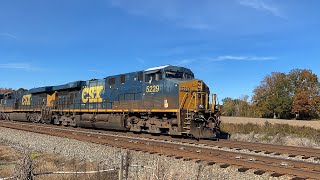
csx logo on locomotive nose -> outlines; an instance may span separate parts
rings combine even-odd
[[[103,91],[103,86],[94,86],[92,87],[88,87],[83,89],[82,92],[82,99],[83,103],[85,103],[90,102],[88,103],[97,102],[102,102],[101,93],[102,89]]]

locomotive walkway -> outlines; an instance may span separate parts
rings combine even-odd
[[[256,169],[255,173],[263,173],[267,171],[274,172],[272,176],[279,176],[286,174],[301,178],[312,178],[316,179],[320,177],[320,164],[300,161],[295,160],[250,154],[222,150],[222,146],[237,149],[249,149],[253,151],[262,151],[266,154],[273,152],[285,154],[289,154],[292,156],[301,155],[306,159],[313,157],[316,159],[320,157],[320,150],[318,149],[292,147],[271,145],[255,143],[250,143],[231,141],[216,141],[202,140],[199,142],[189,139],[175,139],[165,136],[153,136],[146,134],[135,135],[130,133],[120,132],[114,132],[65,127],[39,124],[23,123],[5,121],[1,121],[1,126],[3,127],[38,133],[92,142],[116,147],[162,155],[172,156],[178,159],[182,158],[186,161],[192,160],[199,161],[207,161],[209,166],[218,162],[223,169],[231,165],[239,167],[238,171],[246,171],[249,169]],[[217,146],[221,147],[220,150],[212,147]]]

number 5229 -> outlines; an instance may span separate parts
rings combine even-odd
[[[146,92],[149,93],[159,92],[160,90],[160,86],[158,85],[155,85],[151,86],[146,86]]]

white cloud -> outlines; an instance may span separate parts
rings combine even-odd
[[[110,7],[118,9],[131,15],[138,16],[153,20],[166,24],[170,24],[182,28],[197,30],[213,30],[217,31],[221,29],[230,31],[235,28],[237,32],[242,30],[237,27],[249,22],[248,26],[251,26],[250,31],[261,28],[265,30],[264,26],[260,26],[253,23],[261,23],[272,20],[268,17],[260,16],[254,16],[246,14],[247,8],[252,8],[258,11],[252,14],[260,14],[266,12],[278,17],[285,18],[283,9],[280,8],[281,6],[270,0],[240,0],[222,1],[204,0],[200,2],[195,1],[173,0],[128,0],[107,0]]]
[[[257,10],[264,11],[268,12],[275,16],[283,18],[286,18],[280,10],[280,9],[273,4],[269,3],[267,3],[263,0],[238,0],[239,4],[243,6],[249,7]]]
[[[4,64],[0,64],[0,69],[14,69],[18,70],[33,71],[37,71],[42,69],[35,67],[28,63],[2,63]]]
[[[182,59],[184,60],[177,61],[175,64],[179,66],[184,66],[189,64],[195,61],[194,59]]]
[[[213,7],[211,1],[204,1],[201,3],[196,3],[193,5],[187,2],[179,0],[160,0],[162,1],[154,0],[137,0],[133,1],[129,0],[108,0],[109,4],[113,7],[123,10],[130,14],[137,16],[142,16],[148,18],[155,19],[161,22],[172,23],[180,27],[191,29],[201,30],[205,30],[212,29],[214,25],[212,22],[212,18],[214,15]]]
[[[211,61],[265,61],[276,60],[277,58],[278,57],[268,56],[240,56],[226,55],[222,55],[224,56],[219,56],[208,60]]]
[[[139,57],[137,57],[136,60],[141,64],[145,64],[145,60]]]
[[[102,71],[97,69],[90,69],[87,71],[94,73],[100,74],[104,74],[106,73]]]
[[[17,36],[14,35],[9,33],[0,33],[0,36],[14,39],[17,39]]]
[[[174,65],[181,66],[187,66],[190,64],[194,62],[198,62],[195,64],[213,62],[232,61],[269,61],[276,60],[279,58],[272,56],[243,56],[225,55],[221,55],[223,56],[219,56],[211,58],[205,57],[201,57],[185,59],[180,60],[173,63]]]

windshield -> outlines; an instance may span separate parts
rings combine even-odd
[[[194,79],[194,75],[186,73],[184,74],[185,78],[186,79]]]
[[[194,78],[193,75],[186,73],[178,71],[166,71],[166,78],[182,79],[192,79]]]

